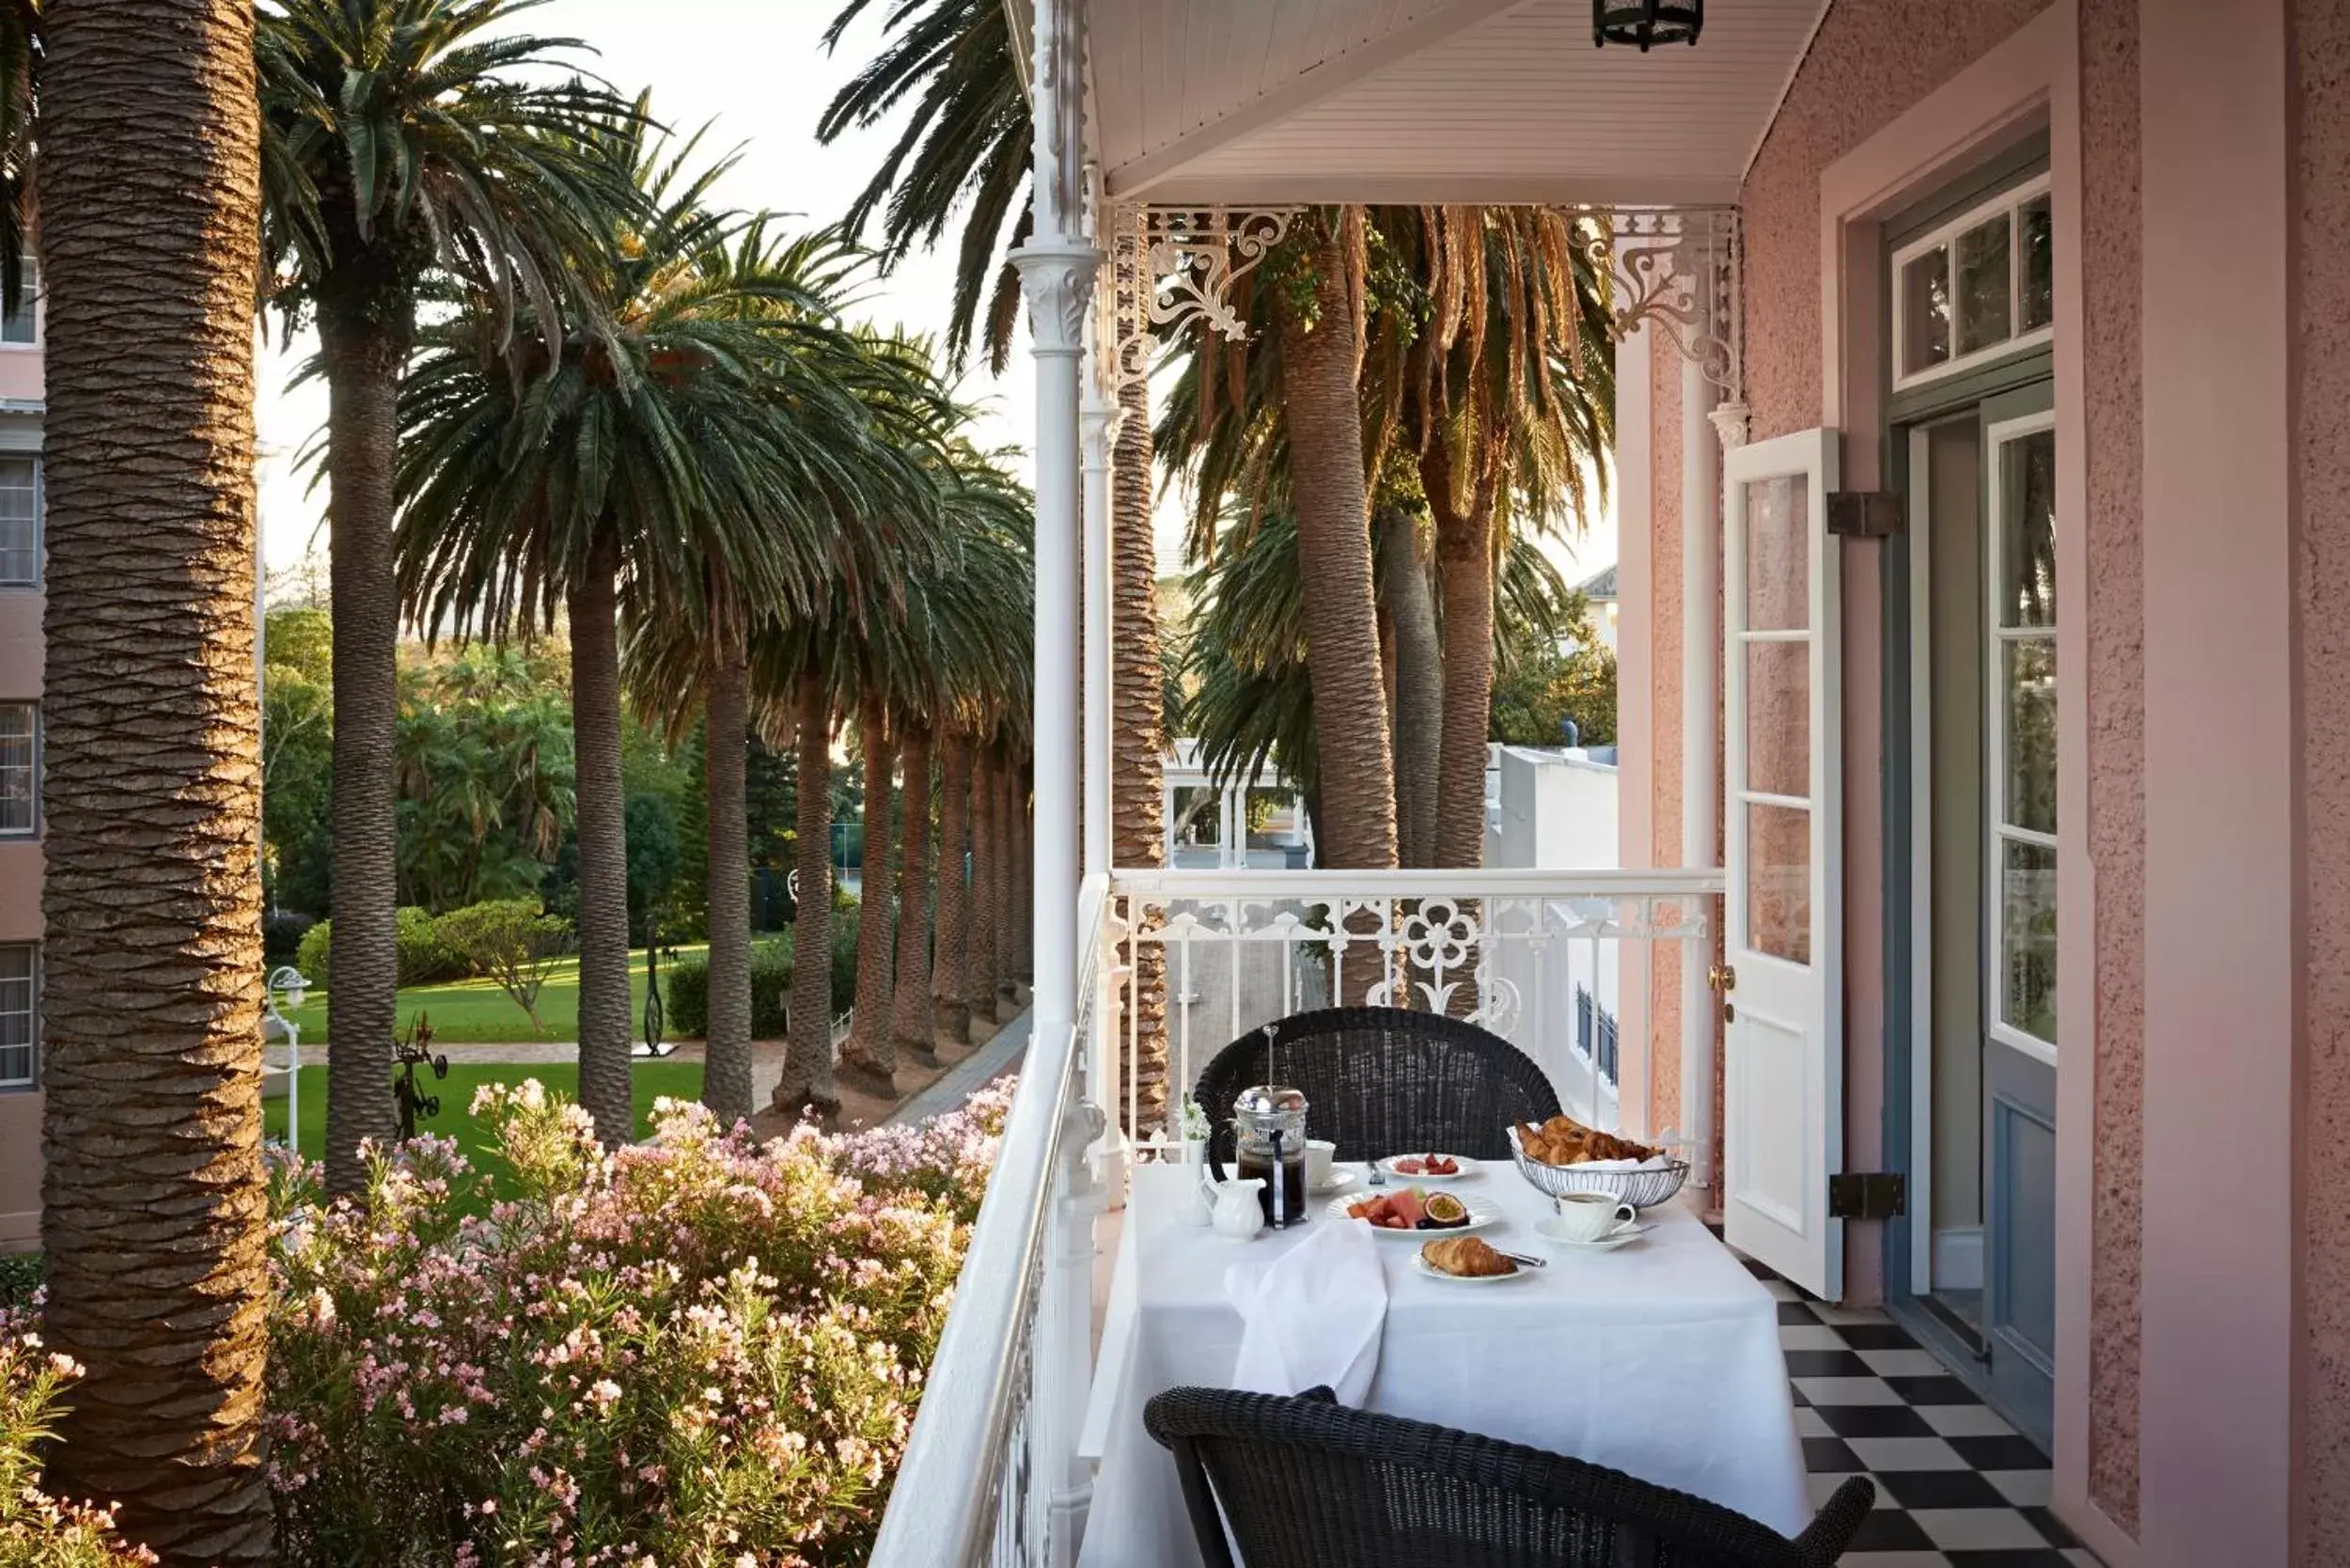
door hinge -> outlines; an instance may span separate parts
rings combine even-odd
[[[1834,1218],[1859,1219],[1884,1219],[1906,1215],[1906,1180],[1902,1173],[1867,1173],[1848,1172],[1831,1176],[1828,1184],[1828,1215]]]
[[[1885,539],[1905,531],[1904,497],[1897,492],[1838,491],[1826,495],[1826,529],[1830,535],[1864,539]]]

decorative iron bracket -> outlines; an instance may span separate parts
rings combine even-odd
[[[1097,241],[1108,259],[1108,286],[1098,290],[1097,341],[1115,346],[1100,359],[1104,390],[1111,395],[1147,375],[1154,329],[1182,329],[1197,321],[1232,341],[1246,340],[1249,328],[1230,300],[1233,284],[1260,265],[1284,236],[1300,207],[1254,209],[1113,204],[1103,208]]]
[[[1728,447],[1744,440],[1742,336],[1741,239],[1735,208],[1616,208],[1580,210],[1591,228],[1586,253],[1613,281],[1612,332],[1618,341],[1653,323],[1724,394],[1715,420]]]

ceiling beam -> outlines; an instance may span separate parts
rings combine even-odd
[[[1339,205],[1512,205],[1700,208],[1734,206],[1741,193],[1736,177],[1657,177],[1578,174],[1566,171],[1498,175],[1468,168],[1397,174],[1374,172],[1379,155],[1373,150],[1355,172],[1308,167],[1280,174],[1177,175],[1152,190],[1147,200],[1162,206],[1256,208]]]
[[[1109,196],[1118,200],[1140,199],[1198,158],[1314,106],[1383,70],[1449,39],[1476,25],[1525,7],[1531,0],[1454,0],[1386,34],[1315,66],[1216,119],[1184,133],[1174,141],[1108,171],[1104,182]]]

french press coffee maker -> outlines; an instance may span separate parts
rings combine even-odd
[[[1258,1194],[1267,1225],[1277,1230],[1303,1222],[1309,1217],[1306,1203],[1306,1135],[1307,1099],[1299,1089],[1276,1085],[1259,1085],[1243,1090],[1233,1105],[1237,1176],[1243,1180],[1259,1177],[1264,1184]]]

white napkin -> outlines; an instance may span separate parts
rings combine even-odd
[[[1359,1406],[1367,1396],[1376,1367],[1389,1295],[1375,1240],[1365,1226],[1316,1218],[1304,1241],[1269,1263],[1234,1262],[1226,1269],[1226,1291],[1246,1325],[1231,1381],[1236,1389],[1292,1395],[1321,1384],[1332,1387],[1340,1403]]]
[[[1582,1161],[1565,1168],[1617,1172],[1634,1170],[1661,1170],[1669,1168],[1673,1159],[1669,1154],[1659,1153],[1641,1160],[1622,1159]]]

